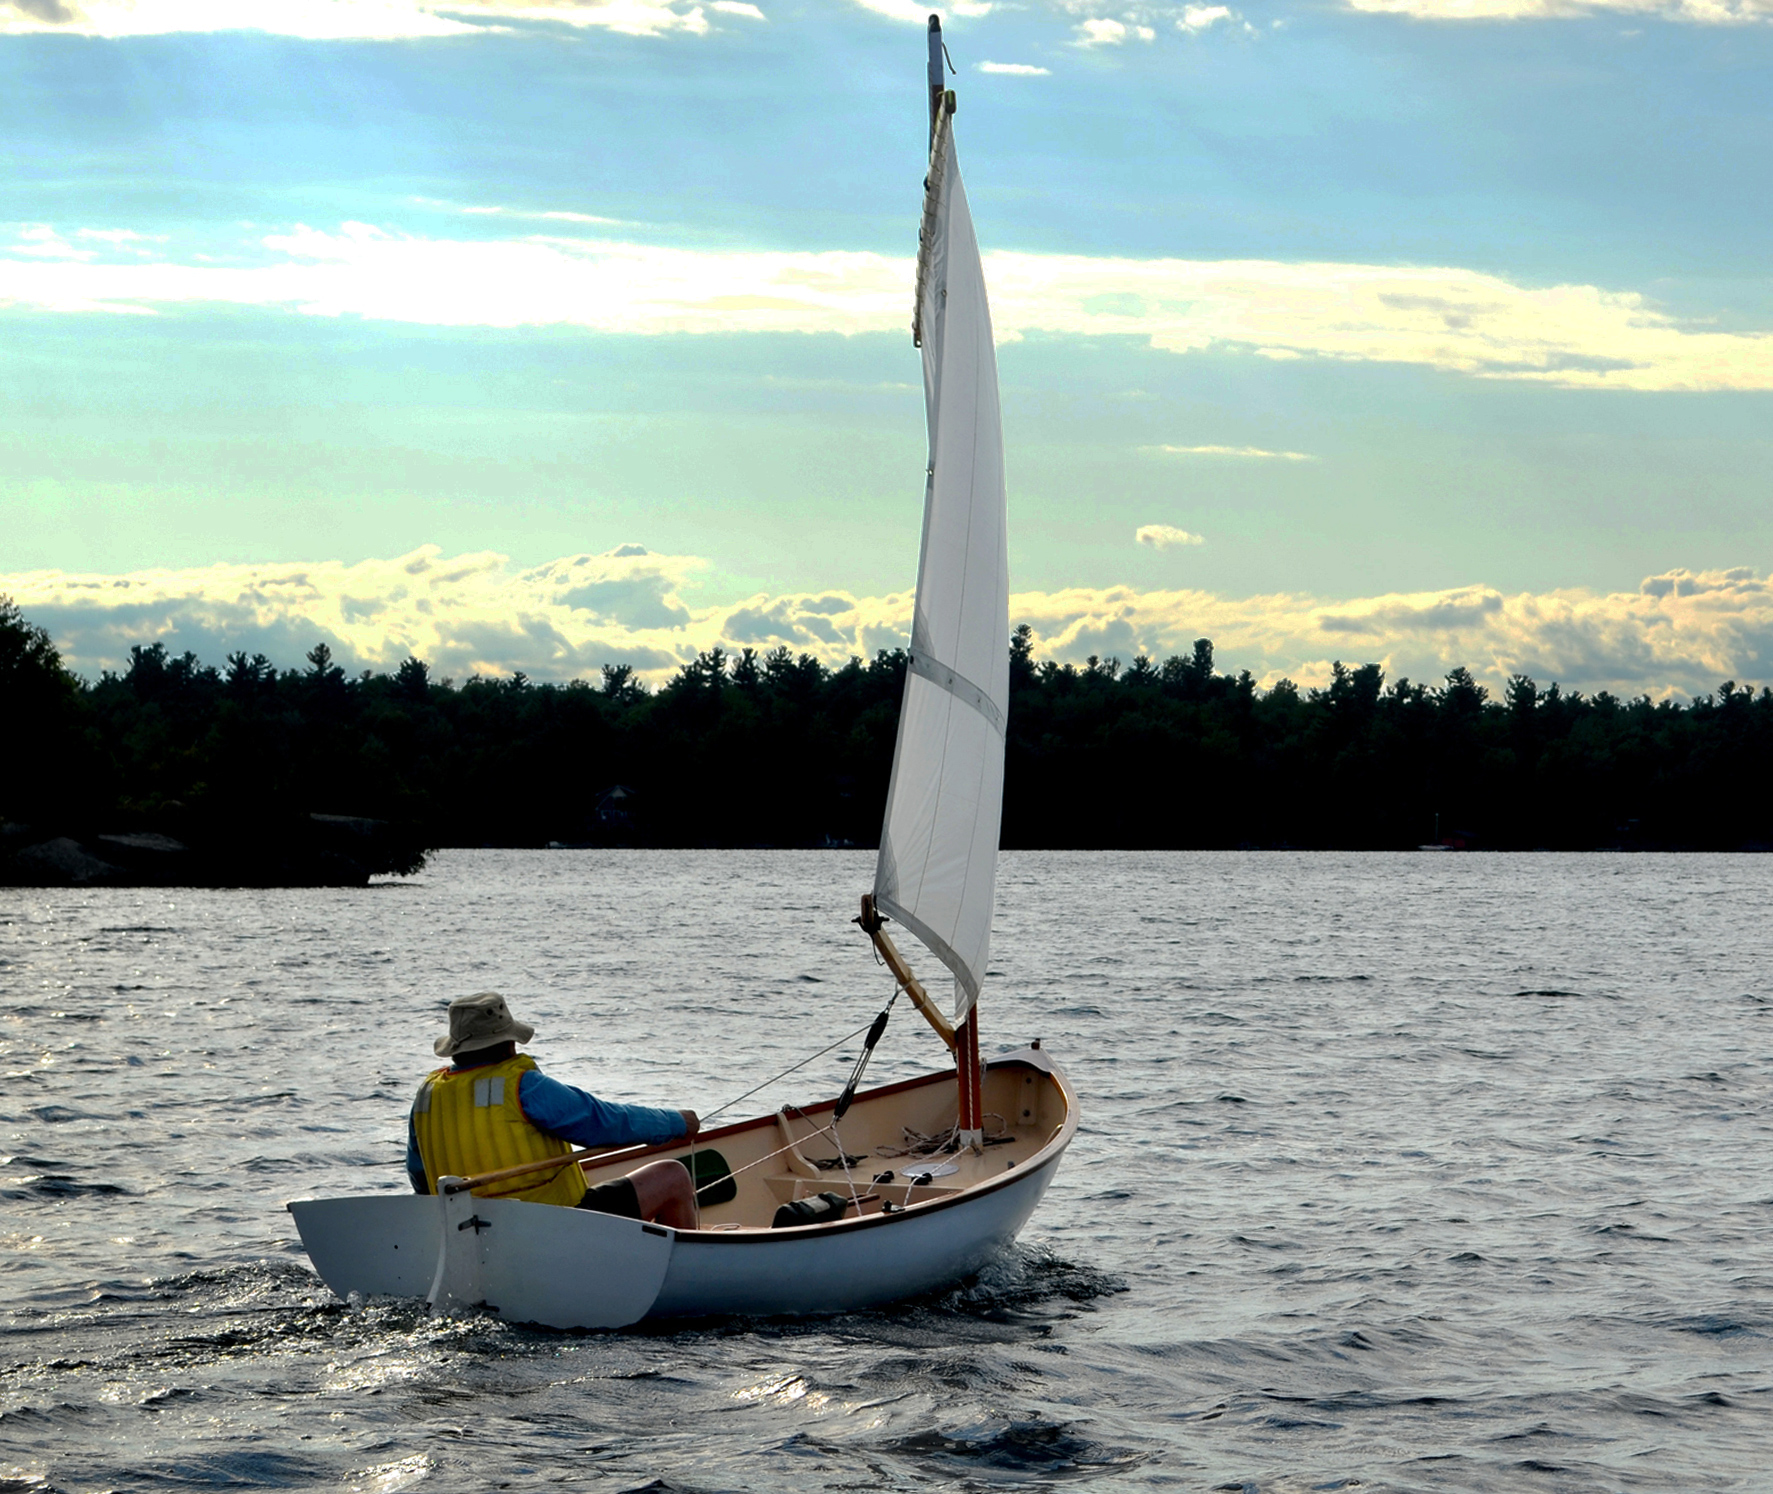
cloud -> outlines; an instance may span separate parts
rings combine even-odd
[[[1154,28],[1136,22],[1128,23],[1114,18],[1085,18],[1074,27],[1075,38],[1072,45],[1085,49],[1122,45],[1133,39],[1151,43],[1156,35]]]
[[[436,208],[466,216],[499,217],[530,221],[548,221],[611,227],[637,227],[634,221],[564,210],[529,210],[501,205],[458,204],[443,200],[424,197],[414,197],[409,200],[419,205]]]
[[[0,584],[61,640],[70,664],[90,672],[124,666],[129,644],[159,641],[217,663],[232,650],[262,651],[284,666],[295,665],[315,642],[325,641],[347,667],[385,669],[415,653],[446,674],[507,673],[517,669],[562,678],[595,672],[604,663],[630,662],[649,672],[669,671],[695,651],[684,638],[695,617],[677,595],[701,563],[628,546],[607,554],[566,557],[532,569],[514,571],[500,554],[480,553],[449,557],[432,545],[390,560],[214,566],[181,570],[148,570],[117,576],[40,572],[5,578]]]
[[[1357,604],[1341,612],[1325,611],[1316,618],[1319,629],[1327,633],[1375,637],[1394,637],[1464,630],[1478,627],[1503,609],[1504,601],[1500,594],[1482,589],[1436,593],[1427,597],[1384,598]]]
[[[1361,12],[1403,15],[1423,21],[1507,21],[1567,19],[1611,13],[1698,24],[1739,25],[1773,21],[1773,0],[1347,0],[1348,8]]]
[[[985,74],[1026,77],[1043,76],[1050,76],[1050,69],[1034,65],[1017,63],[1002,63],[991,61],[983,61],[976,65],[978,71]]]
[[[1725,679],[1773,685],[1773,582],[1748,568],[1713,572],[1673,571],[1646,579],[1636,592],[1610,593],[1574,590],[1509,595],[1479,586],[1330,603],[1307,595],[1281,594],[1235,599],[1199,591],[1139,591],[1126,587],[1020,595],[1011,599],[1015,618],[1033,626],[1041,652],[1063,659],[1114,652],[1127,659],[1136,647],[1157,656],[1185,651],[1193,637],[1213,638],[1221,668],[1248,668],[1264,684],[1284,676],[1304,684],[1322,684],[1334,660],[1381,663],[1389,676],[1433,680],[1460,663],[1497,688],[1517,671],[1567,688],[1658,696],[1704,693]]]
[[[561,234],[495,239],[439,239],[350,222],[331,232],[300,225],[242,245],[221,263],[155,243],[70,236],[47,224],[24,225],[0,254],[0,305],[63,313],[153,313],[186,306],[227,305],[428,325],[508,327],[563,325],[612,334],[902,332],[915,271],[911,259],[862,252],[704,250]],[[998,251],[985,256],[995,324],[1002,342],[1034,334],[1134,337],[1177,354],[1221,347],[1276,360],[1308,357],[1407,364],[1484,378],[1639,391],[1773,390],[1773,332],[1727,330],[1662,313],[1638,293],[1580,284],[1532,288],[1468,269],[1327,262],[1144,260]]]
[[[1184,456],[1212,456],[1251,459],[1267,459],[1293,461],[1316,461],[1316,457],[1310,454],[1245,446],[1211,445],[1181,445],[1159,444],[1139,448],[1143,452],[1159,455]]]
[[[1175,22],[1176,28],[1186,33],[1193,34],[1206,31],[1222,23],[1234,23],[1242,20],[1237,12],[1224,5],[1185,4]]]
[[[1139,527],[1135,532],[1135,543],[1160,550],[1182,546],[1197,546],[1205,543],[1203,536],[1167,524],[1150,524]]]
[[[251,30],[312,40],[400,40],[474,35],[507,28],[511,22],[557,24],[579,29],[597,28],[634,36],[658,36],[670,33],[705,34],[712,28],[702,5],[661,0],[249,0],[4,0],[0,0],[0,34],[51,31],[110,38],[177,33]],[[764,19],[755,6],[732,0],[718,0],[708,8],[725,13]]]
[[[493,552],[448,556],[431,546],[389,560],[212,566],[108,575],[45,571],[0,575],[0,589],[49,630],[71,665],[89,674],[125,666],[130,644],[158,642],[218,664],[232,651],[262,652],[290,668],[321,640],[347,668],[390,669],[412,652],[446,675],[526,673],[535,678],[593,677],[604,663],[630,663],[655,684],[706,648],[784,647],[834,663],[905,643],[912,609],[910,592],[863,598],[837,589],[750,597],[710,606],[689,596],[707,566],[695,557],[659,555],[636,545],[520,569]],[[1128,586],[1017,593],[1011,599],[1012,618],[1034,629],[1038,655],[1068,663],[1099,655],[1184,654],[1199,636],[1214,639],[1221,669],[1249,669],[1259,682],[1324,683],[1334,660],[1380,663],[1390,676],[1434,680],[1461,663],[1496,688],[1516,671],[1569,688],[1659,697],[1709,692],[1723,680],[1773,685],[1773,580],[1751,568],[1696,572],[1676,568],[1645,579],[1636,591],[1607,593],[1578,589],[1508,594],[1483,585],[1340,600],[1286,593],[1235,598],[1193,589],[1141,591]]]

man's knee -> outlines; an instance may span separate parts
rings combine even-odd
[[[694,1209],[693,1187],[688,1170],[676,1161],[661,1161],[642,1168],[629,1176],[635,1187],[642,1218],[658,1220],[680,1227],[690,1224]]]

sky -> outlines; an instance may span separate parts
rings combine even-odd
[[[414,653],[444,673],[569,678],[627,661],[657,682],[702,648],[786,647],[834,662],[904,641],[915,574],[925,456],[919,364],[908,327],[927,123],[922,6],[867,0],[0,0],[0,589],[50,630],[69,663],[91,677],[154,640],[214,663],[241,648],[293,666],[321,640],[350,668],[386,669]],[[1338,659],[1430,681],[1462,663],[1494,689],[1516,671],[1581,690],[1680,697],[1773,675],[1773,0],[1266,0],[1243,5],[969,0],[944,12],[961,164],[983,250],[999,346],[1010,504],[1013,613],[1051,659],[1170,654],[1212,637],[1221,667],[1320,684]]]

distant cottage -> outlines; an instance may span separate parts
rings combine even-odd
[[[625,835],[633,832],[639,797],[633,789],[625,785],[617,784],[598,795],[592,817],[597,829],[607,835]]]

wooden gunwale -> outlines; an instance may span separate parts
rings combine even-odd
[[[700,1150],[704,1143],[761,1128],[773,1127],[777,1121],[777,1112],[699,1132],[694,1138],[679,1137],[665,1142],[610,1149],[583,1157],[578,1163],[583,1171],[597,1171],[616,1162],[640,1161],[655,1155],[683,1150]],[[857,1093],[855,1103],[883,1097],[942,1082],[954,1077],[951,1072],[940,1071]],[[783,1107],[805,1116],[834,1109],[836,1101],[831,1099],[804,1106]]]
[[[681,1229],[674,1231],[680,1241],[697,1244],[748,1245],[815,1238],[849,1231],[885,1226],[949,1209],[1022,1181],[1027,1176],[1055,1163],[1076,1132],[1077,1102],[1075,1092],[1058,1068],[1045,1069],[1011,1055],[983,1066],[987,1069],[1019,1067],[1032,1069],[1056,1082],[1065,1103],[1065,1116],[1055,1133],[1033,1156],[1002,1174],[970,1186],[945,1197],[925,1200],[892,1214],[880,1213],[826,1223],[773,1229],[743,1230]],[[886,1097],[954,1079],[953,1072],[937,1072],[858,1093],[856,1103]],[[580,1164],[599,1170],[614,1161],[630,1161],[662,1153],[686,1150],[684,1138],[623,1153],[609,1153]],[[703,1142],[777,1124],[775,1113],[699,1134],[686,1149],[698,1149]],[[835,1108],[835,1099],[795,1108],[796,1112],[808,1116]]]

